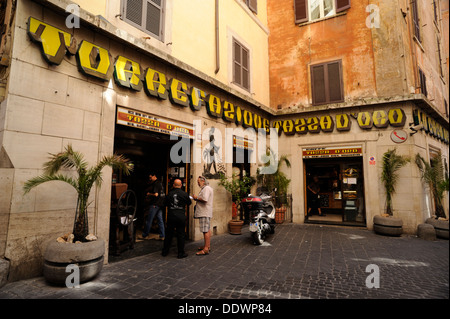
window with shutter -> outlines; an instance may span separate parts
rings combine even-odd
[[[444,76],[442,64],[442,58],[440,46],[440,41],[438,36],[436,37],[437,41],[437,49],[438,67],[440,76],[442,77]]]
[[[449,113],[447,100],[444,100],[444,104],[445,112],[446,117],[449,118]]]
[[[294,2],[295,22],[296,23],[301,23],[306,22],[309,20],[308,9],[308,0],[295,0]]]
[[[333,63],[329,63],[327,66],[328,75],[329,97],[329,101],[332,102],[342,101],[342,95],[341,93],[342,89],[341,87],[340,62],[335,62]]]
[[[311,66],[311,81],[312,101],[313,105],[317,105],[329,103],[344,102],[343,92],[341,60],[325,63]]]
[[[434,16],[434,20],[437,26],[438,18],[438,10],[436,0],[433,0],[433,6]]]
[[[421,42],[420,28],[418,11],[417,2],[417,0],[411,0],[412,16],[413,20],[414,34],[418,41]]]
[[[142,25],[142,14],[143,0],[127,0],[126,3],[126,13],[125,18],[131,21],[136,24],[141,25]]]
[[[312,86],[313,104],[321,104],[326,103],[327,99],[326,97],[325,78],[325,65],[320,65],[316,66],[311,66],[312,72]]]
[[[340,12],[343,12],[351,7],[350,0],[294,0],[295,23],[303,23],[309,21],[313,21],[321,19],[335,15]]]
[[[423,71],[419,68],[419,76],[421,92],[423,94],[426,96],[427,96],[426,78],[426,77]]]
[[[350,4],[350,0],[335,0],[336,6],[336,13],[338,13],[348,9],[351,5]]]
[[[257,14],[257,0],[246,0],[246,3],[250,10],[256,14]]]
[[[141,30],[151,35],[156,39],[163,40],[163,0],[122,0],[122,19]]]
[[[242,45],[237,41],[233,38],[233,83],[249,91],[250,89],[250,71],[249,50]]]

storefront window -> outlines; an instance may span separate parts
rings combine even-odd
[[[365,222],[364,196],[362,162],[362,157],[353,158],[345,157],[339,158],[322,158],[304,159],[306,176],[305,180],[306,198],[306,217],[308,222],[339,223],[344,223],[349,224]]]

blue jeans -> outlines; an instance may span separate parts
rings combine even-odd
[[[153,205],[151,205],[149,209],[147,220],[144,231],[142,235],[144,237],[148,236],[155,216],[156,215],[160,232],[160,238],[164,238],[165,236],[165,231],[163,217],[162,215],[162,211],[160,207]]]

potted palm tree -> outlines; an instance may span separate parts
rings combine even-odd
[[[69,143],[63,152],[56,154],[51,154],[50,160],[43,165],[44,173],[27,181],[23,187],[25,195],[40,184],[52,181],[60,181],[65,182],[74,187],[78,195],[73,229],[73,233],[50,242],[47,246],[44,253],[44,277],[50,282],[61,284],[65,282],[67,276],[66,269],[67,265],[77,263],[80,271],[80,282],[84,282],[93,278],[102,270],[105,241],[89,234],[88,217],[88,197],[94,184],[100,186],[102,179],[102,169],[106,166],[121,170],[128,175],[132,169],[130,161],[121,155],[106,156],[94,166],[89,169],[82,153],[73,150]],[[63,169],[76,169],[76,177],[59,173]]]
[[[430,188],[435,204],[435,215],[427,219],[426,223],[433,225],[435,229],[437,237],[448,239],[449,237],[449,222],[446,216],[443,205],[444,193],[449,190],[449,181],[448,172],[446,171],[444,177],[444,168],[442,162],[442,156],[440,152],[436,156],[431,159],[429,164],[420,154],[416,154],[415,162],[421,174],[421,178]]]
[[[245,221],[239,220],[239,215],[238,213],[240,210],[242,199],[247,196],[252,186],[256,181],[252,178],[245,175],[241,178],[237,175],[233,173],[231,177],[227,177],[222,173],[220,173],[220,180],[219,185],[223,186],[226,190],[230,192],[232,196],[233,208],[232,219],[228,222],[229,228],[229,232],[232,234],[241,234],[242,225]]]
[[[386,210],[384,214],[374,216],[373,222],[375,232],[383,235],[400,236],[402,232],[403,221],[399,218],[394,218],[393,215],[392,199],[399,176],[397,171],[404,166],[410,161],[409,157],[398,155],[395,148],[384,153],[382,163],[382,167],[381,180],[385,188],[386,196]]]

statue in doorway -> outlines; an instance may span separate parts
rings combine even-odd
[[[225,168],[221,160],[219,153],[220,146],[215,144],[215,139],[214,132],[216,128],[212,127],[209,132],[209,141],[208,145],[204,148],[203,153],[203,157],[206,161],[206,165],[204,165],[204,170],[203,174],[206,178],[215,179],[220,178],[220,172],[225,172]],[[211,171],[212,166],[214,169],[214,175]]]

